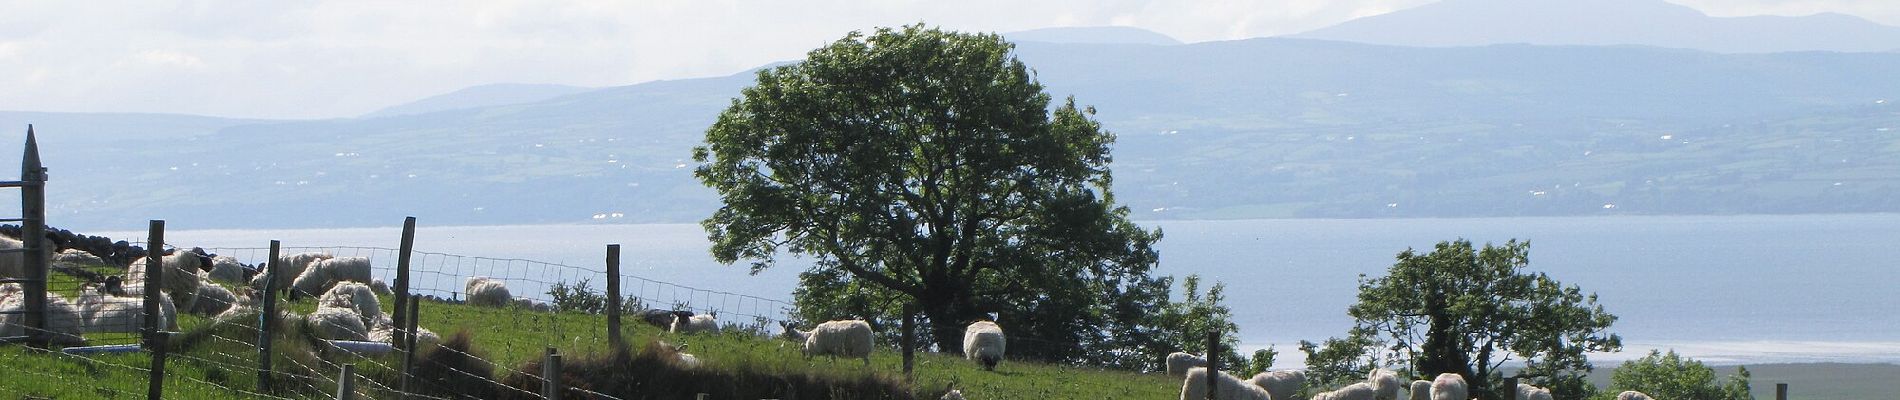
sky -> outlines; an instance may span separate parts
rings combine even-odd
[[[556,2],[501,0],[467,1],[25,1],[0,1],[0,110],[28,111],[176,113],[230,117],[294,119],[350,117],[471,86],[494,83],[544,83],[596,87],[626,85],[655,80],[728,75],[772,62],[792,60],[851,31],[923,22],[953,30],[1003,32],[1062,26],[1131,26],[1155,31],[1190,43],[1291,34],[1428,3],[1436,0],[1215,0],[1186,2],[1166,0],[1046,1],[578,1]],[[1714,16],[1797,15],[1834,11],[1900,27],[1900,0],[1672,0]]]

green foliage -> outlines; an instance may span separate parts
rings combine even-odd
[[[606,294],[594,292],[590,287],[590,279],[582,279],[578,283],[570,285],[563,281],[551,284],[547,292],[557,310],[593,314],[604,313],[607,302]]]
[[[1372,339],[1372,335],[1359,328],[1354,328],[1352,333],[1343,338],[1329,338],[1320,343],[1302,340],[1299,348],[1306,356],[1308,387],[1315,388],[1339,387],[1362,380],[1374,366],[1379,365],[1375,350],[1376,343]]]
[[[1323,356],[1308,360],[1316,369],[1343,372],[1372,365],[1393,364],[1409,367],[1415,376],[1433,376],[1445,372],[1463,374],[1477,397],[1496,399],[1502,363],[1513,360],[1523,361],[1526,367],[1518,375],[1533,384],[1552,388],[1557,397],[1572,398],[1588,395],[1580,376],[1593,368],[1584,353],[1621,349],[1620,337],[1606,330],[1616,319],[1597,304],[1595,294],[1584,295],[1578,287],[1563,285],[1544,274],[1521,271],[1528,266],[1528,242],[1510,241],[1500,246],[1486,245],[1480,250],[1463,239],[1439,243],[1431,253],[1419,254],[1409,249],[1399,254],[1385,277],[1361,278],[1359,300],[1347,310],[1357,321],[1347,340],[1316,347]]]
[[[1222,350],[1219,357],[1222,369],[1234,369],[1236,365],[1244,368],[1249,365],[1249,360],[1240,356],[1237,350],[1239,328],[1233,323],[1231,309],[1224,304],[1224,283],[1214,283],[1204,292],[1200,291],[1200,276],[1191,274],[1182,280],[1183,298],[1167,303],[1153,316],[1155,325],[1159,327],[1157,342],[1165,346],[1151,349],[1152,363],[1142,370],[1152,371],[1165,369],[1164,360],[1167,354],[1178,351],[1207,355],[1207,335],[1209,331],[1219,332]]]
[[[772,267],[781,253],[813,257],[815,266],[803,274],[795,296],[801,318],[814,321],[845,317],[866,318],[875,326],[896,326],[907,303],[916,306],[925,340],[948,352],[959,350],[964,324],[993,315],[1011,335],[1011,358],[1133,367],[1155,363],[1151,353],[1159,334],[1147,312],[1165,303],[1169,282],[1148,276],[1158,257],[1151,245],[1162,236],[1135,226],[1110,194],[1109,147],[1115,136],[1102,130],[1089,108],[1078,108],[1072,98],[1051,109],[1049,96],[1000,35],[949,32],[919,26],[852,34],[808,54],[804,62],[762,70],[707,130],[704,145],[694,149],[695,177],[717,192],[724,206],[702,222],[713,244],[710,252],[722,264],[748,260],[754,274]]]
[[[1277,358],[1278,351],[1270,345],[1268,348],[1255,350],[1250,357],[1246,358],[1245,365],[1238,371],[1245,376],[1249,376],[1270,370]]]
[[[1726,382],[1718,382],[1715,371],[1701,362],[1680,356],[1673,350],[1663,353],[1652,349],[1647,356],[1624,363],[1612,372],[1610,389],[1597,397],[1603,399],[1612,399],[1618,393],[1629,390],[1639,391],[1659,399],[1748,400],[1755,398],[1750,394],[1749,371],[1743,367],[1737,367],[1736,373],[1728,377]]]

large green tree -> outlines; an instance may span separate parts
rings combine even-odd
[[[816,264],[802,275],[797,297],[803,318],[861,317],[883,326],[892,322],[905,302],[918,306],[932,341],[945,351],[959,350],[964,323],[995,314],[1013,339],[1011,355],[1062,361],[1113,364],[1137,363],[1155,335],[1147,311],[1166,302],[1169,280],[1149,277],[1159,255],[1150,246],[1162,236],[1134,225],[1110,194],[1109,148],[1115,137],[1092,118],[1093,109],[1077,107],[1073,98],[1056,105],[1000,35],[948,32],[919,25],[851,35],[809,53],[804,61],[762,70],[707,131],[704,146],[694,148],[695,176],[718,192],[725,205],[703,222],[720,263],[748,260],[754,273],[770,268],[781,253],[809,256]]]
[[[1595,294],[1584,295],[1576,285],[1566,286],[1544,274],[1528,272],[1528,243],[1512,240],[1500,246],[1486,245],[1479,249],[1463,239],[1438,243],[1430,253],[1421,254],[1409,249],[1401,253],[1385,277],[1361,278],[1358,302],[1347,309],[1357,322],[1347,339],[1329,341],[1327,346],[1308,345],[1310,361],[1365,367],[1380,364],[1402,365],[1421,378],[1449,372],[1464,375],[1478,398],[1496,399],[1503,364],[1517,359],[1526,366],[1514,375],[1549,388],[1560,398],[1578,398],[1590,394],[1581,376],[1593,368],[1584,353],[1619,350],[1621,337],[1607,331],[1616,318],[1597,304]],[[1320,369],[1340,369],[1335,365],[1321,365]]]

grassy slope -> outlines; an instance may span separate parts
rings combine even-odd
[[[1174,397],[1178,389],[1178,381],[1155,375],[1006,361],[994,372],[985,372],[963,358],[945,354],[921,354],[916,366],[915,393],[932,397],[952,382],[973,397],[989,399],[1036,398],[1115,398],[1146,399]],[[604,317],[573,314],[558,315],[424,302],[420,325],[447,336],[462,329],[474,334],[476,353],[503,366],[515,367],[538,358],[549,345],[571,358],[606,352]],[[0,348],[0,398],[32,397],[71,398],[142,398],[146,389],[147,354],[79,357],[34,352],[18,345]],[[805,359],[793,343],[738,334],[686,336],[667,334],[629,318],[626,325],[630,343],[644,343],[653,338],[690,344],[689,351],[700,356],[708,368],[744,368],[774,372],[856,376],[868,374],[897,379],[901,368],[901,355],[887,350],[873,355],[870,368],[849,360]],[[256,385],[254,368],[256,351],[244,343],[254,340],[255,329],[227,324],[210,328],[206,319],[188,316],[181,323],[181,330],[213,332],[167,363],[166,398],[223,398],[243,396]],[[276,343],[279,348],[278,371],[312,370],[331,376],[279,383],[296,389],[292,397],[317,398],[334,393],[335,366],[296,354],[315,347],[299,336],[281,336]],[[395,356],[355,359],[360,377],[392,377],[388,369],[401,365]],[[391,397],[374,384],[361,383],[365,393],[376,398]],[[307,301],[292,304],[292,310],[307,311],[313,306]],[[497,367],[495,381],[508,372]]]

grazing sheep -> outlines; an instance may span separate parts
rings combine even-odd
[[[330,306],[326,304],[319,304],[318,308],[306,317],[308,321],[320,338],[334,340],[366,341],[368,330],[360,314],[350,308]]]
[[[1200,356],[1183,352],[1175,352],[1168,355],[1166,359],[1166,373],[1170,376],[1184,376],[1190,368],[1197,367],[1204,367],[1206,364],[1206,359]]]
[[[1365,382],[1359,382],[1334,391],[1317,394],[1313,397],[1313,400],[1374,400],[1378,393],[1372,384]]]
[[[235,258],[228,256],[217,256],[212,258],[212,269],[206,273],[206,278],[216,282],[240,284],[246,282],[249,269]]]
[[[710,315],[694,315],[689,318],[680,319],[676,319],[668,331],[676,333],[710,333],[715,334],[719,332],[719,326],[714,316]]]
[[[372,279],[370,259],[363,257],[339,257],[312,262],[292,283],[292,296],[315,296],[325,293],[332,287],[343,282],[369,283]]]
[[[161,257],[162,279],[160,283],[160,291],[170,295],[174,302],[174,308],[188,310],[192,309],[197,298],[198,289],[202,284],[199,272],[211,269],[211,259],[200,248],[187,251],[176,251],[171,254]],[[147,258],[143,257],[134,260],[127,269],[123,287],[126,294],[134,296],[142,295],[145,288]]]
[[[496,307],[506,307],[512,297],[504,282],[484,276],[468,277],[467,279],[464,292],[467,297],[467,304],[475,306]]]
[[[315,262],[334,258],[334,256],[326,253],[314,252],[308,252],[285,256],[280,256],[273,270],[256,274],[252,277],[250,286],[257,288],[278,291],[289,289],[292,285],[295,278],[302,275],[309,265]],[[263,284],[273,276],[278,276],[268,289]],[[263,268],[270,269],[269,264]]]
[[[1214,398],[1222,400],[1268,400],[1272,399],[1271,395],[1263,389],[1248,382],[1223,371],[1218,374]],[[1180,399],[1185,400],[1199,400],[1208,398],[1207,377],[1207,369],[1203,367],[1195,367],[1186,371]]]
[[[1416,380],[1411,383],[1409,390],[1409,400],[1431,400],[1430,393],[1432,381]]]
[[[1398,400],[1398,393],[1403,384],[1401,379],[1396,372],[1388,369],[1379,368],[1375,368],[1368,373],[1367,383],[1375,390],[1375,398],[1379,400]]]
[[[1653,398],[1644,393],[1636,391],[1625,391],[1617,394],[1616,400],[1651,400]]]
[[[693,313],[689,311],[674,310],[647,309],[640,314],[640,318],[648,324],[664,329],[670,329],[676,319],[684,319],[694,317]]]
[[[58,294],[48,292],[46,300],[46,312],[44,320],[49,343],[59,345],[77,345],[85,343],[82,336],[84,323],[83,314],[70,302]],[[26,325],[26,315],[18,312],[26,310],[24,288],[16,283],[0,284],[0,312],[12,312],[7,314],[0,314],[0,337],[26,336],[31,333]]]
[[[1302,389],[1306,377],[1304,371],[1293,370],[1262,372],[1251,378],[1249,382],[1271,393],[1274,399],[1290,399]]]
[[[1005,353],[1007,341],[1002,328],[994,322],[988,321],[977,321],[970,324],[966,329],[963,347],[966,359],[978,360],[986,371],[993,371],[995,366],[1000,362]]]
[[[186,311],[191,314],[208,316],[221,314],[240,304],[237,295],[221,286],[213,283],[206,283],[200,286],[196,294],[197,299],[191,308]]]
[[[1432,400],[1465,400],[1469,399],[1469,394],[1466,382],[1461,375],[1452,373],[1442,373],[1433,380],[1430,390]]]
[[[1516,389],[1516,395],[1513,399],[1520,400],[1552,400],[1552,395],[1548,389],[1542,388],[1527,384],[1519,383]]]
[[[873,333],[869,324],[862,320],[835,320],[819,324],[810,331],[800,331],[789,325],[784,325],[787,338],[804,343],[803,352],[808,359],[816,355],[824,355],[832,357],[862,358],[867,367],[873,344]]]
[[[88,333],[137,333],[144,325],[144,299],[140,297],[124,297],[111,294],[120,282],[114,276],[104,286],[84,285],[74,303],[84,323],[84,331]],[[163,330],[172,331],[177,330],[176,317],[176,309],[168,296],[161,292],[158,303],[159,309],[159,324]]]

